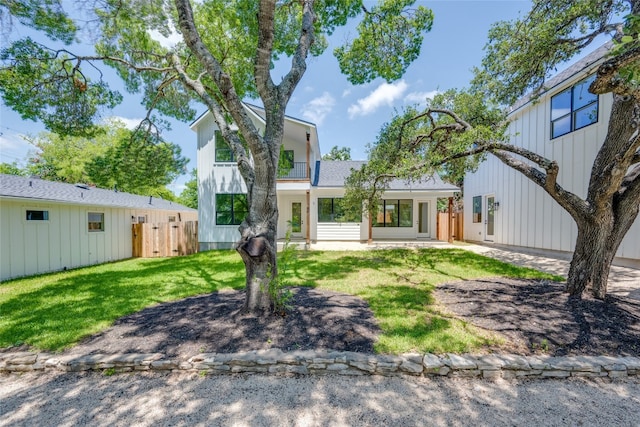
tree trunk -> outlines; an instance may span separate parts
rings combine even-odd
[[[567,280],[566,290],[572,297],[580,297],[586,289],[590,289],[596,298],[604,299],[607,291],[607,284],[610,267],[620,242],[614,244],[611,227],[602,224],[590,223],[579,226],[575,248]]]

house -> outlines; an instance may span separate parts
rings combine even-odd
[[[367,241],[369,237],[369,222],[366,216],[349,217],[342,209],[340,202],[345,192],[344,183],[351,170],[360,168],[364,162],[350,161],[322,161],[316,126],[312,123],[286,116],[283,143],[285,155],[291,169],[277,180],[277,201],[279,209],[278,239],[284,238],[287,228],[291,227],[292,239],[309,242],[326,241]],[[206,112],[193,122],[191,127],[197,134],[197,156],[199,203],[199,228],[200,250],[232,247],[239,238],[238,226],[246,213],[246,187],[228,145],[223,139],[210,113]],[[384,199],[378,208],[378,213],[372,220],[372,239],[404,239],[435,238],[437,199],[441,197],[450,197],[460,189],[443,182],[436,176],[422,181],[409,183],[395,180],[384,194]],[[265,130],[264,109],[245,103],[246,109],[258,130]]]
[[[548,81],[546,91],[534,102],[528,97],[524,97],[511,107],[509,115],[511,121],[508,131],[513,145],[522,146],[557,162],[560,170],[557,182],[567,190],[585,198],[592,166],[598,150],[605,138],[613,99],[611,94],[597,96],[588,92],[588,88],[608,49],[606,44],[588,55]],[[518,172],[503,164],[499,159],[490,155],[475,173],[467,175],[464,182],[464,240],[482,242],[566,255],[573,251],[577,235],[577,226],[569,214],[542,189]],[[640,267],[640,220],[636,219],[620,246],[614,264]]]
[[[197,210],[161,199],[96,188],[81,184],[76,185],[49,181],[35,178],[0,174],[0,280],[79,267],[132,257],[132,223],[148,222],[197,221]]]

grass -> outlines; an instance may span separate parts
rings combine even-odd
[[[232,251],[211,251],[185,257],[157,259],[134,259],[74,270],[14,280],[0,283],[0,347],[27,344],[39,350],[59,351],[71,346],[84,337],[104,330],[118,318],[155,304],[226,289],[240,289],[244,288],[244,268],[239,256]],[[289,268],[287,281],[296,285],[317,287],[357,295],[368,302],[383,331],[375,350],[382,353],[423,352],[464,352],[496,342],[496,338],[444,313],[433,298],[433,291],[438,284],[457,280],[501,276],[524,278],[559,278],[535,271],[507,264],[459,249],[430,249],[412,250],[399,249],[357,252],[299,252]]]

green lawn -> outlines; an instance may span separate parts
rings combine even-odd
[[[24,343],[43,350],[57,351],[71,346],[85,336],[96,333],[108,327],[118,318],[157,303],[213,292],[225,288],[242,289],[244,285],[244,266],[235,251],[211,251],[185,257],[157,259],[134,259],[64,272],[19,279],[0,283],[0,348]],[[294,285],[310,286],[357,295],[368,301],[383,331],[375,350],[383,353],[422,352],[465,352],[496,340],[469,325],[443,313],[434,300],[432,292],[438,284],[464,279],[498,276],[530,278],[553,277],[536,271],[517,267],[459,249],[437,249],[409,250],[400,249],[356,252],[298,252],[288,271],[288,282]]]

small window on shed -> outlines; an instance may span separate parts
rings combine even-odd
[[[104,231],[104,213],[88,212],[88,232],[99,232]]]
[[[141,224],[146,222],[146,215],[144,216],[138,216],[138,223],[140,223]]]
[[[48,221],[49,219],[49,212],[45,210],[26,210],[26,220],[29,221]]]
[[[176,222],[176,216],[169,216],[168,218],[168,222]]]

